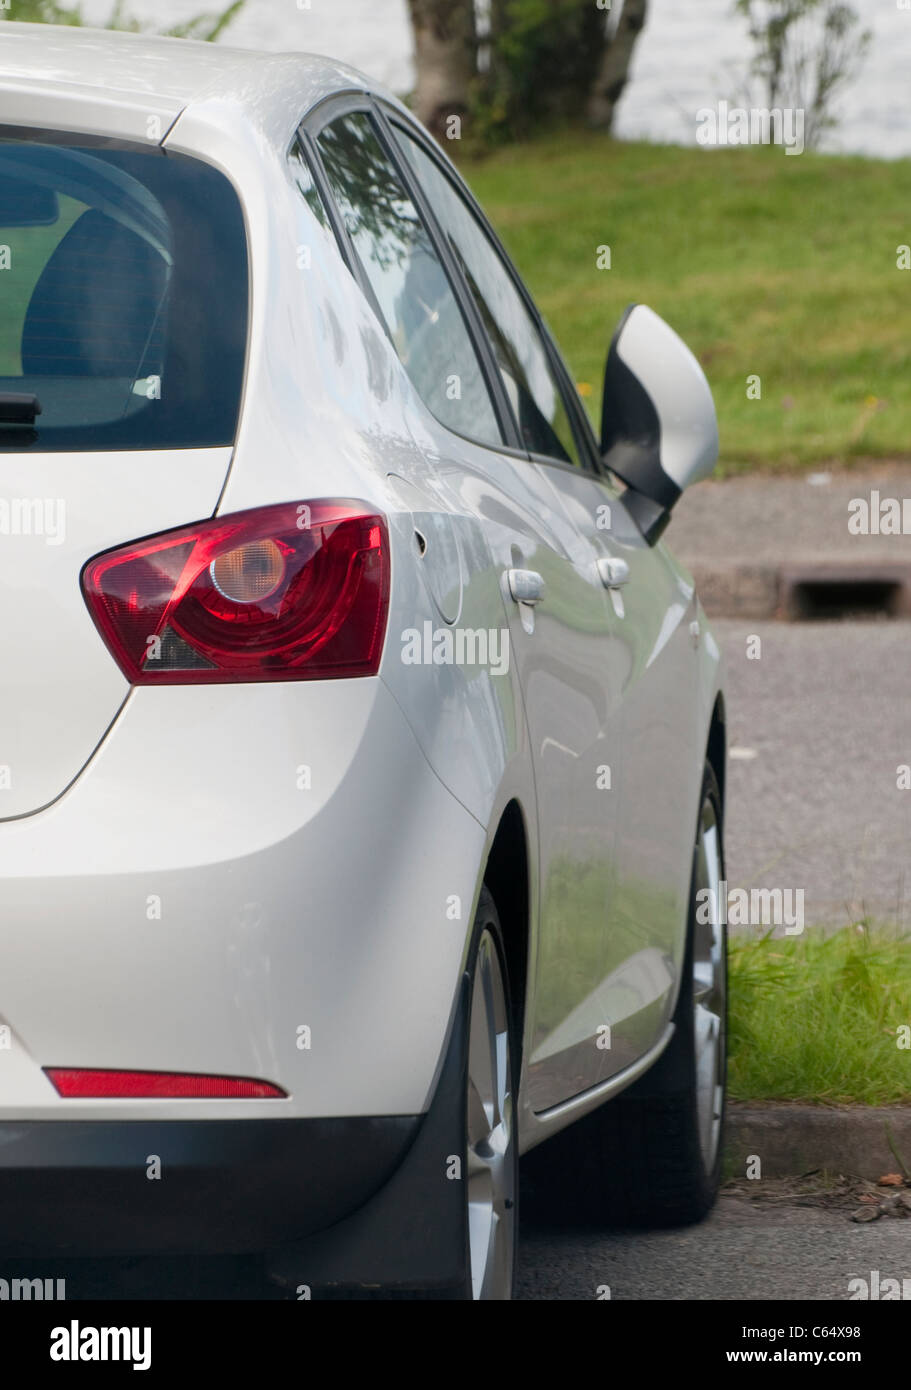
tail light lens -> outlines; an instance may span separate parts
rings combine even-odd
[[[285,1099],[288,1093],[273,1084],[251,1079],[195,1074],[48,1067],[44,1070],[61,1097],[102,1099],[115,1098],[220,1098]]]
[[[273,506],[218,518],[118,548],[91,559],[81,574],[84,596],[96,626],[127,678],[134,684],[182,684],[331,678],[375,675],[379,667],[388,613],[390,573],[388,531],[383,517],[345,500]]]

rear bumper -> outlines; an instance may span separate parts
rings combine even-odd
[[[419,1117],[227,1121],[102,1122],[54,1121],[0,1124],[0,1245],[6,1255],[92,1256],[173,1252],[262,1252],[337,1222],[377,1192],[401,1162],[420,1126]]]
[[[264,1254],[273,1280],[291,1289],[320,1286],[466,1289],[468,1277],[467,1204],[463,1176],[452,1158],[464,1155],[467,1141],[465,1095],[470,979],[462,975],[448,1046],[430,1109],[422,1116],[226,1121],[44,1121],[0,1123],[0,1251],[6,1259],[171,1254]]]

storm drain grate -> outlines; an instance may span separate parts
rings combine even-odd
[[[786,616],[793,621],[823,621],[827,620],[895,618],[908,616],[906,585],[900,579],[885,577],[838,576],[826,577],[819,576],[796,579],[784,585],[783,606]]]

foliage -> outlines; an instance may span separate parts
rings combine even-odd
[[[489,141],[520,138],[552,120],[580,120],[604,50],[607,15],[588,0],[495,0],[492,11],[488,69],[478,80],[474,113],[476,129]]]
[[[9,6],[0,8],[0,19],[14,21],[56,24],[81,25],[83,21],[80,7],[57,3],[57,0],[10,0]]]
[[[817,148],[823,135],[838,123],[833,113],[834,98],[856,77],[873,37],[869,29],[858,33],[859,18],[855,8],[841,0],[735,0],[735,9],[746,18],[755,50],[751,71],[762,83],[769,107],[784,106],[806,111],[806,147]]]
[[[9,5],[0,9],[0,20],[78,26],[87,24],[80,3],[63,3],[59,0],[9,0]],[[200,14],[188,21],[159,32],[165,35],[208,41],[215,41],[244,8],[246,0],[233,0],[220,12]],[[129,13],[126,0],[114,0],[111,12],[103,28],[140,32],[150,28]]]
[[[469,115],[466,132],[469,144],[476,149],[520,139],[550,127],[590,125],[608,132],[629,75],[633,50],[646,24],[649,0],[407,0],[414,37],[417,79],[412,105],[420,119],[439,139],[448,135],[447,119]]]

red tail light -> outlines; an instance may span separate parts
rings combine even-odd
[[[217,1098],[284,1099],[287,1093],[273,1084],[249,1079],[196,1074],[63,1068],[45,1068],[45,1072],[63,1098]]]
[[[96,626],[127,678],[134,684],[179,684],[307,679],[375,675],[379,667],[388,610],[390,573],[388,535],[384,518],[350,501],[323,501],[310,504],[284,504],[221,517],[112,550],[89,561],[82,573],[83,593]]]

